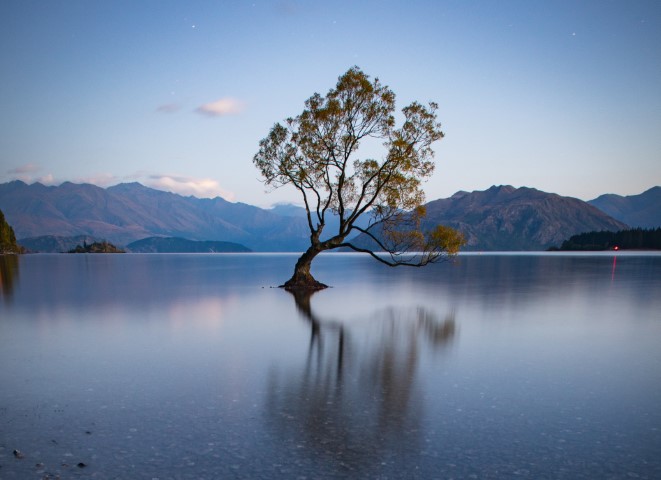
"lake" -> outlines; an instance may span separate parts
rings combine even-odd
[[[0,479],[109,478],[135,479],[500,478],[562,479],[661,478],[661,254],[609,253],[595,254],[461,254],[456,260],[421,268],[389,268],[358,254],[325,254],[312,264],[315,278],[334,287],[298,298],[276,287],[290,276],[297,256],[286,254],[222,254],[30,255],[0,258]]]

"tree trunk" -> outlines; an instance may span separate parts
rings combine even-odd
[[[304,253],[303,253],[296,263],[293,275],[282,287],[288,290],[300,289],[305,290],[319,290],[327,288],[328,286],[315,280],[310,271],[310,267],[313,260],[324,249],[321,249],[316,246],[312,246]]]

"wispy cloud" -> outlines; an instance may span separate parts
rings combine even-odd
[[[58,183],[52,174],[47,174],[34,179],[35,182],[43,183],[41,184],[48,185],[54,185]]]
[[[240,113],[245,110],[245,103],[235,98],[225,97],[210,103],[205,104],[197,108],[195,111],[200,114],[212,117],[235,115]]]
[[[295,15],[301,11],[301,6],[298,2],[290,0],[282,0],[275,3],[275,8],[276,12],[282,15],[289,16]]]
[[[205,178],[197,178],[175,175],[151,174],[145,179],[144,184],[149,187],[168,191],[182,195],[190,195],[203,198],[212,198],[218,196],[230,201],[234,199],[234,194],[222,188],[216,180]]]
[[[129,175],[119,176],[104,173],[88,177],[77,179],[76,183],[82,182],[87,183],[91,183],[102,187],[106,187],[123,182],[138,182],[149,187],[174,193],[186,196],[192,195],[201,198],[212,198],[219,196],[227,200],[231,201],[236,197],[233,193],[221,187],[218,181],[207,178],[197,178],[181,175],[156,173],[142,170],[144,171],[137,171]]]
[[[79,178],[74,181],[74,183],[87,183],[95,185],[102,187],[107,187],[121,182],[123,179],[115,175],[110,174],[106,173],[101,173],[95,175]]]
[[[29,163],[9,170],[6,172],[12,175],[19,175],[32,174],[42,169],[37,164]]]
[[[43,170],[41,166],[32,163],[28,163],[8,170],[6,172],[11,180],[19,180],[29,184],[37,182],[47,185],[52,185],[56,183],[53,175],[49,173],[45,174],[38,173]]]
[[[159,106],[156,108],[156,112],[161,113],[168,114],[175,113],[181,110],[182,108],[183,107],[179,104],[175,103],[167,103],[169,104],[164,104]]]

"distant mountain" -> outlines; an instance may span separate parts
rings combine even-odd
[[[272,207],[269,211],[276,214],[281,216],[292,217],[306,218],[306,212],[305,208],[292,204],[285,203],[281,203]]]
[[[595,199],[588,202],[612,217],[625,223],[632,227],[651,228],[661,227],[661,186],[656,186],[638,195],[624,196],[609,194],[602,195]]]
[[[26,248],[29,252],[36,253],[63,253],[75,248],[78,245],[91,244],[102,240],[88,235],[69,236],[45,235],[44,236],[32,237],[21,239],[21,245]]]
[[[0,206],[12,224],[18,239],[48,235],[67,236],[86,235],[124,245],[139,239],[156,236],[184,237],[194,240],[211,240],[235,242],[257,251],[297,251],[305,249],[309,241],[309,233],[305,219],[281,216],[263,209],[245,204],[229,202],[219,197],[212,199],[200,199],[152,189],[137,183],[123,184],[105,189],[92,185],[66,182],[59,186],[45,186],[39,183],[28,185],[18,180],[0,185]]]
[[[181,238],[171,237],[150,237],[129,244],[125,247],[131,252],[136,253],[229,253],[250,252],[251,250],[244,246],[233,242],[213,241],[194,241]]]
[[[587,203],[577,199],[544,192],[531,188],[515,188],[511,186],[493,186],[487,190],[470,192],[460,191],[449,198],[436,200],[426,204],[427,214],[422,227],[428,229],[435,225],[441,224],[457,229],[465,235],[467,243],[463,250],[471,251],[540,251],[561,243],[572,235],[593,230],[610,230],[615,231],[627,228],[625,224],[614,219]],[[361,245],[370,245],[364,236],[360,240]]]
[[[291,217],[304,219],[307,225],[307,214],[305,208],[291,204],[279,204],[270,209],[270,211],[279,215],[287,217]],[[321,236],[321,240],[327,239],[338,232],[340,223],[340,219],[338,214],[329,213],[325,218],[325,227]],[[358,227],[365,228],[369,225],[370,216],[369,215],[361,215],[354,224]],[[351,235],[351,239],[357,235]]]

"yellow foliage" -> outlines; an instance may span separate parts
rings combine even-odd
[[[447,226],[439,225],[428,233],[427,242],[427,247],[425,250],[429,251],[438,250],[443,251],[450,255],[454,255],[458,253],[460,249],[466,242],[464,235],[460,232]]]

